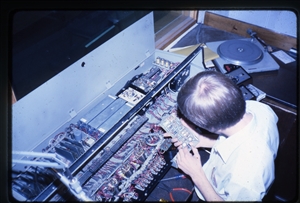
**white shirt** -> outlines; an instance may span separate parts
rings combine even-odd
[[[246,101],[246,111],[253,115],[252,119],[242,130],[227,138],[227,137],[220,135],[217,141],[211,151],[210,157],[203,167],[205,174],[215,190],[225,201],[261,201],[265,195],[275,178],[274,159],[276,158],[279,142],[279,137],[277,125],[278,118],[270,107],[262,103],[255,101]],[[204,199],[197,187],[195,189],[200,199],[204,200]]]

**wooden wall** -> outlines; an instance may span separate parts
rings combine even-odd
[[[225,31],[237,34],[244,37],[251,37],[247,33],[247,29],[252,29],[252,31],[256,32],[259,37],[263,40],[264,40],[266,44],[288,51],[292,48],[298,49],[297,48],[297,38],[296,38],[286,35],[274,32],[274,31],[258,26],[244,22],[230,18],[219,15],[209,12],[205,12],[204,22],[202,22],[206,25]]]

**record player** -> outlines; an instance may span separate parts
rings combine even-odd
[[[232,64],[241,66],[249,73],[269,71],[278,70],[279,66],[276,62],[271,56],[257,40],[253,38],[247,38],[245,39],[238,39],[222,41],[212,42],[206,43],[207,47],[208,47],[213,51],[219,55],[219,57],[213,60],[216,67],[223,73],[228,72],[224,69],[224,65],[228,64]]]

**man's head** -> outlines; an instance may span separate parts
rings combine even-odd
[[[217,132],[218,130],[222,130],[232,126],[241,120],[241,119],[245,113],[245,101],[242,93],[238,86],[235,84],[227,77],[221,73],[214,71],[203,71],[188,80],[181,88],[177,97],[178,108],[184,116],[196,125],[211,132]]]

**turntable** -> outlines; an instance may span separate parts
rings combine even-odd
[[[241,66],[249,73],[277,70],[278,70],[279,66],[276,62],[271,56],[256,39],[251,39],[248,38],[244,39],[238,39],[222,41],[212,42],[206,43],[207,47],[208,47],[213,51],[219,55],[219,57],[213,60],[216,66],[222,73],[228,72],[224,68],[224,64],[232,64]]]

